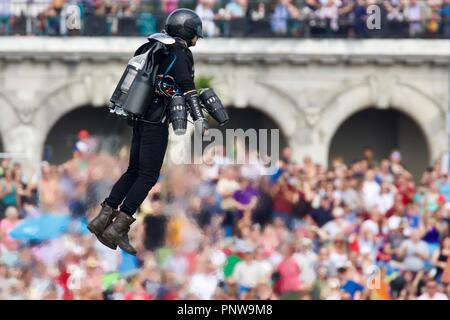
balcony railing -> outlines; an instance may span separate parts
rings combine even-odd
[[[88,5],[94,1],[83,1],[67,0],[60,8],[48,3],[52,1],[35,1],[31,0],[15,1],[0,0],[0,35],[93,36],[145,36],[162,29],[167,15],[161,7],[161,2],[153,0],[129,1],[118,0],[109,2],[112,6],[102,6]],[[259,18],[250,18],[251,14],[245,17],[228,19],[218,14],[211,20],[204,19],[204,31],[207,37],[276,37],[301,38],[447,38],[449,34],[450,23],[448,15],[434,9],[434,14],[419,22],[412,22],[405,19],[395,19],[385,14],[381,16],[380,29],[369,29],[364,19],[353,13],[338,16],[338,19],[323,18],[312,10],[303,10],[298,18],[276,18],[268,14]],[[195,5],[195,1],[185,0],[189,5]]]

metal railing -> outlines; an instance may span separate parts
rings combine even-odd
[[[9,1],[2,0],[0,4],[0,35],[95,36],[145,36],[162,29],[167,15],[161,6],[161,2],[155,0],[125,1],[119,0],[107,2],[114,6],[93,7],[88,1],[66,0],[63,6],[57,7],[52,6],[50,1],[35,0]],[[208,37],[277,37],[300,38],[439,38],[446,38],[449,34],[449,16],[441,13],[437,21],[422,21],[421,26],[417,32],[417,23],[412,33],[412,24],[405,19],[401,20],[389,20],[387,16],[382,16],[381,28],[372,30],[367,27],[365,21],[357,18],[354,14],[340,15],[336,21],[320,17],[313,10],[302,10],[299,18],[278,19],[266,13],[264,17],[257,19],[246,17],[229,19],[217,14],[213,20],[204,20],[204,30]],[[196,1],[192,0],[179,1],[194,8]]]

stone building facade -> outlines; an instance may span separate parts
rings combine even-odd
[[[306,155],[325,165],[329,162],[330,145],[340,126],[351,116],[369,108],[380,110],[395,110],[412,121],[424,138],[428,162],[435,160],[448,152],[447,113],[449,102],[449,65],[450,43],[444,40],[300,40],[245,39],[210,39],[200,41],[199,46],[193,49],[197,74],[212,77],[214,87],[227,107],[240,108],[252,107],[274,120],[293,149],[295,158],[299,160]],[[23,154],[38,160],[41,156],[47,135],[62,116],[81,106],[101,107],[106,105],[130,55],[145,39],[126,38],[0,38],[0,134],[4,151]],[[184,140],[173,136],[170,148],[175,148]]]

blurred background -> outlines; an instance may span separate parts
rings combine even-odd
[[[88,0],[0,0],[0,299],[106,299],[110,300],[163,299],[403,299],[447,300],[450,293],[450,180],[448,168],[449,53],[450,0],[164,0],[160,1]],[[274,175],[260,175],[259,164],[234,165],[232,159],[239,149],[249,151],[241,141],[206,155],[204,164],[172,165],[170,157],[192,139],[170,135],[168,155],[158,182],[140,208],[129,235],[139,251],[136,257],[104,247],[86,229],[87,222],[99,211],[99,205],[127,166],[131,131],[125,121],[109,114],[107,104],[129,58],[150,33],[161,31],[166,16],[178,7],[192,8],[203,18],[205,37],[193,48],[197,88],[212,87],[219,94],[232,119],[223,129],[280,129],[279,159]]]

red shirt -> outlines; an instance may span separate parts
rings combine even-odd
[[[56,280],[59,285],[63,288],[63,300],[73,300],[73,295],[72,291],[68,288],[68,281],[70,277],[70,274],[66,271],[60,273]]]
[[[415,188],[413,184],[409,183],[408,183],[406,187],[403,186],[398,184],[396,186],[402,198],[402,202],[405,206],[409,204],[413,201],[414,194],[415,192]]]
[[[293,210],[293,206],[292,202],[288,200],[289,193],[294,192],[295,192],[295,188],[289,185],[288,184],[287,188],[281,188],[274,197],[273,200],[273,210],[276,212],[282,212],[291,214]]]
[[[149,294],[145,292],[138,293],[128,292],[124,295],[124,300],[153,300],[152,296]]]
[[[299,275],[300,277],[300,269],[298,265],[292,257],[286,260],[282,261],[278,267],[278,271],[280,275],[279,286],[280,293],[293,292],[300,290],[301,286],[300,280]]]

